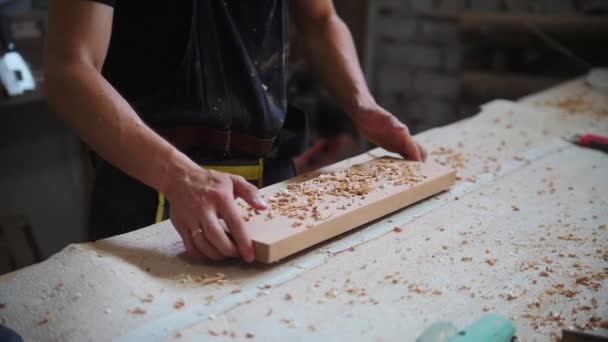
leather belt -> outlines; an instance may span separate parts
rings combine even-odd
[[[264,156],[268,154],[273,150],[274,138],[268,139],[262,139],[236,131],[222,131],[199,125],[187,126],[159,129],[158,128],[157,132],[175,146],[179,148],[185,148],[197,146],[201,146],[225,152],[235,152],[253,156]]]

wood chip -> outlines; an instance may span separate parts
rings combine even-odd
[[[154,301],[154,297],[153,295],[148,293],[145,297],[139,299],[143,303],[152,303]]]
[[[185,305],[185,303],[183,299],[179,299],[174,303],[173,307],[178,310],[184,307]]]
[[[50,322],[51,318],[52,318],[51,314],[47,312],[46,315],[36,322],[38,326],[44,325]]]
[[[463,262],[470,262],[474,259],[471,257],[462,257],[461,260]]]
[[[143,309],[139,307],[137,307],[135,308],[130,311],[132,314],[141,315],[146,314],[146,310]]]
[[[393,232],[397,233],[401,233],[403,230],[403,228],[396,226],[393,228]]]
[[[495,265],[497,260],[495,259],[488,259],[485,261],[488,265],[493,266]]]
[[[507,300],[510,301],[514,300],[518,298],[518,295],[514,293],[511,292],[507,294],[506,297]]]

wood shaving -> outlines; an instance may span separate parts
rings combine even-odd
[[[518,298],[518,295],[514,293],[510,292],[508,294],[507,292],[506,298],[509,302],[510,301],[514,300]]]
[[[154,301],[154,297],[153,295],[148,293],[145,297],[139,299],[143,303],[152,303]]]
[[[184,307],[185,303],[183,299],[179,299],[174,303],[173,307],[178,310]]]
[[[143,309],[139,307],[137,307],[133,309],[129,312],[136,315],[141,315],[146,314],[146,310]]]
[[[334,289],[329,289],[331,290],[326,291],[325,296],[326,298],[331,299],[335,298],[337,297],[339,293],[338,291]]]
[[[495,259],[488,259],[485,261],[488,265],[493,266],[495,265],[497,260]]]
[[[558,239],[562,240],[580,242],[584,242],[585,240],[584,238],[578,237],[574,234],[571,233],[566,236],[558,236]]]
[[[183,284],[190,284],[207,285],[215,283],[221,284],[227,281],[226,275],[222,273],[216,273],[215,277],[204,274],[201,276],[196,276],[194,277],[189,274],[181,274],[173,278]]]
[[[52,318],[52,317],[51,313],[47,312],[46,315],[36,322],[37,325],[41,326],[46,324],[50,322]]]
[[[600,272],[594,274],[576,277],[575,284],[583,285],[593,290],[597,290],[601,287],[601,283],[605,281],[608,277],[608,272]]]
[[[292,326],[292,327],[294,326],[293,322],[294,324],[293,320],[285,318],[281,318],[280,322],[286,325]]]

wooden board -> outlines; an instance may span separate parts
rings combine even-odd
[[[270,188],[261,190],[263,198],[269,203],[270,209],[260,213],[239,202],[244,212],[244,218],[250,229],[256,252],[256,260],[265,263],[272,263],[304,249],[348,231],[449,188],[456,181],[456,173],[451,168],[432,163],[419,163],[394,158],[382,157],[341,170],[334,171],[302,182],[289,184],[283,189]]]

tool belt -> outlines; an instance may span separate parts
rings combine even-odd
[[[246,155],[255,156],[264,156],[268,154],[272,151],[275,139],[263,139],[243,133],[235,131],[222,131],[201,125],[167,128],[157,130],[158,133],[175,146],[180,149],[196,146],[204,146],[209,149],[224,152],[235,152]]]

